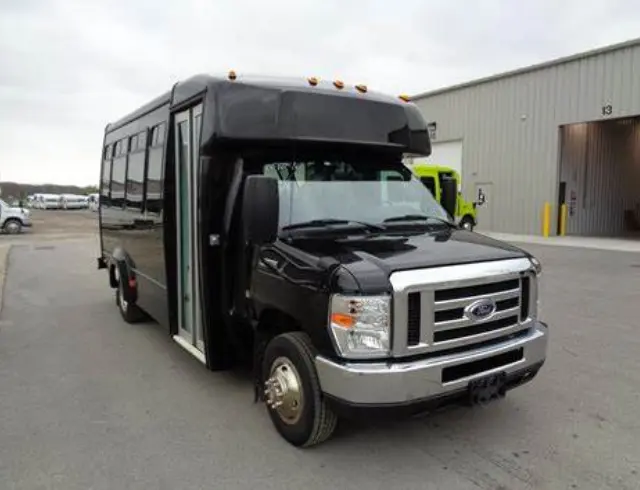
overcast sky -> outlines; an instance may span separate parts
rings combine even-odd
[[[640,36],[640,2],[633,0],[528,0],[403,0],[137,0],[0,0],[0,180],[39,183],[97,184],[103,126],[170,88],[173,82],[199,72],[223,73],[232,68],[240,72],[344,79],[346,83],[365,83],[375,90],[414,94]]]

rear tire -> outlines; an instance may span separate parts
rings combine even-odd
[[[123,283],[119,281],[116,291],[116,304],[122,317],[126,322],[131,324],[138,323],[144,319],[144,312],[134,303],[129,302],[124,299],[124,288]]]
[[[337,425],[337,417],[327,405],[323,397],[314,363],[313,345],[307,334],[300,332],[290,332],[278,336],[271,340],[265,351],[262,370],[264,376],[265,402],[274,426],[281,436],[291,444],[298,447],[309,447],[324,442],[332,435]]]

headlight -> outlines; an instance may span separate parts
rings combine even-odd
[[[540,261],[534,257],[530,257],[530,261],[535,271],[538,276],[542,273],[542,266]]]
[[[329,320],[331,333],[336,347],[340,355],[346,358],[372,358],[388,356],[390,343],[390,296],[355,296],[333,295],[331,300]]]

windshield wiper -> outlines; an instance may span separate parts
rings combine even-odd
[[[398,216],[385,219],[384,223],[400,222],[421,221],[425,221],[434,220],[441,223],[445,224],[453,228],[458,228],[455,224],[445,219],[433,216],[424,215],[418,214],[408,214],[406,215]]]
[[[317,219],[293,224],[282,227],[282,231],[286,231],[305,228],[324,227],[334,225],[345,225],[356,224],[366,228],[367,230],[374,231],[383,231],[386,229],[383,225],[377,224],[354,220],[340,219],[333,219],[330,218],[326,219]]]

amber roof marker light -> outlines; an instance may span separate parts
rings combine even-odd
[[[404,94],[402,94],[397,97],[405,102],[410,102],[411,100],[409,96]]]
[[[236,80],[237,76],[235,71],[234,70],[230,70],[228,73],[228,76],[229,80]]]
[[[307,80],[309,84],[309,85],[313,86],[317,86],[318,82],[318,78],[316,77],[309,77]]]
[[[366,85],[362,84],[359,84],[355,85],[356,90],[357,90],[361,93],[366,93],[367,91],[368,90]]]
[[[344,83],[340,80],[335,80],[333,83],[334,86],[339,89],[343,89],[344,87]]]

